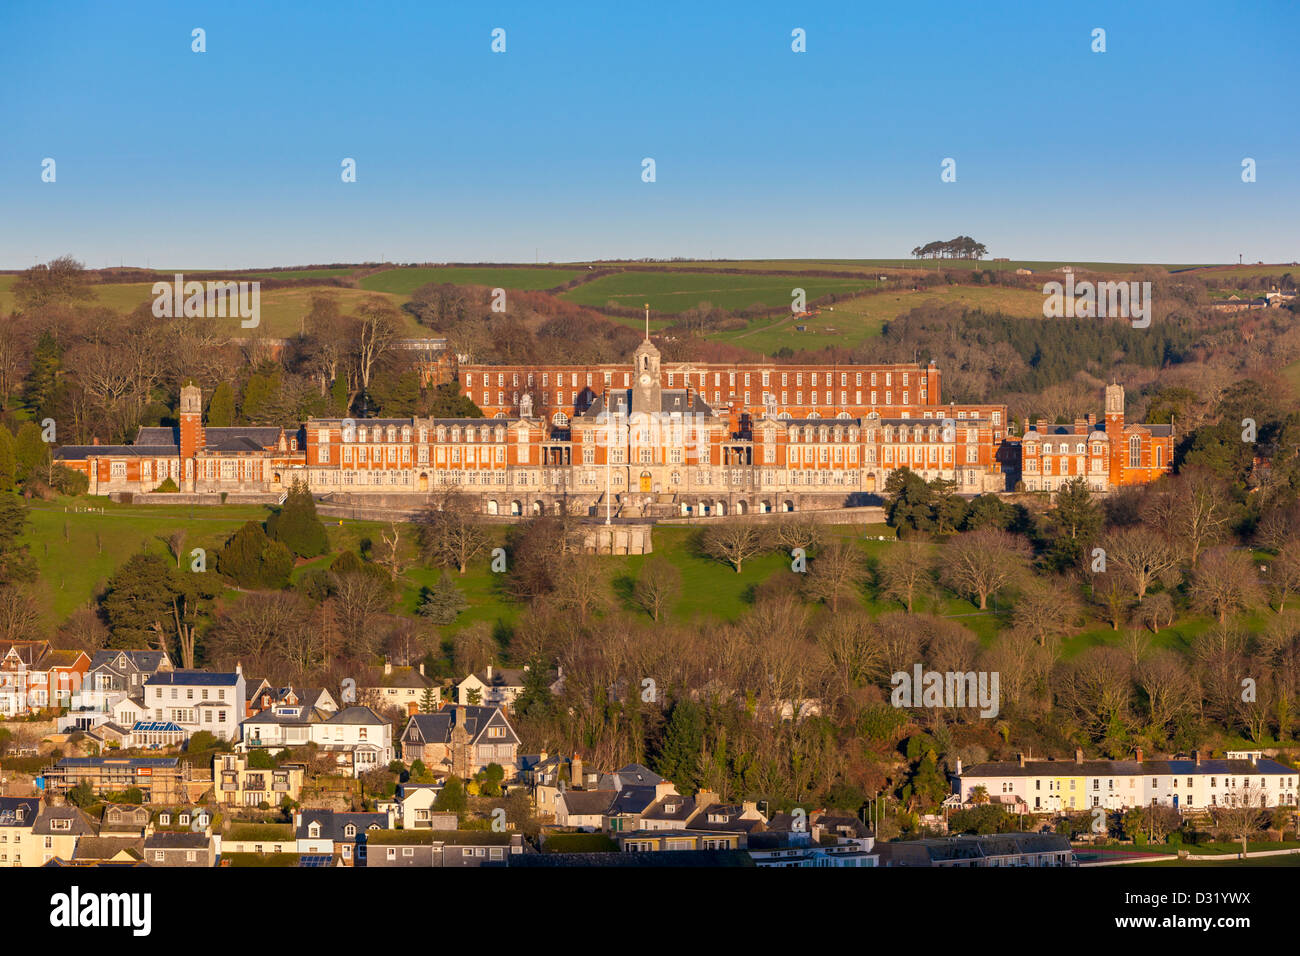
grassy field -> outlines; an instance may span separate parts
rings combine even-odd
[[[864,295],[823,307],[817,315],[806,317],[783,316],[777,319],[763,319],[752,322],[747,329],[737,332],[720,333],[710,337],[769,354],[786,347],[796,351],[821,349],[829,346],[854,348],[879,335],[883,324],[927,302],[962,305],[967,308],[1000,311],[1013,316],[1042,317],[1043,297],[1039,291],[989,286],[949,286],[915,292],[908,290],[886,291]],[[802,325],[807,331],[796,331]]]
[[[991,259],[975,260],[920,260],[912,258],[880,258],[876,259],[781,259],[759,260],[706,260],[683,262],[657,263],[653,265],[686,271],[699,271],[715,268],[769,270],[857,272],[874,276],[879,269],[898,270],[973,270],[1008,271],[1025,268],[1038,272],[1047,271],[1069,265],[1081,270],[1126,273],[1151,268],[1172,271],[1228,267],[1179,264],[1092,262],[1077,260],[1015,260],[996,262]],[[600,268],[614,268],[628,266],[627,262],[610,262],[594,261],[587,264]]]
[[[367,276],[359,281],[363,289],[409,296],[420,286],[430,283],[450,283],[527,290],[540,290],[555,287],[579,275],[584,270],[520,266],[507,268],[485,267],[419,267],[390,269]]]
[[[1188,275],[1209,278],[1240,278],[1251,279],[1260,277],[1279,276],[1289,273],[1295,276],[1300,274],[1300,267],[1294,264],[1282,263],[1283,264],[1226,265],[1195,267],[1188,267]]]
[[[734,311],[757,305],[764,307],[789,306],[794,288],[803,288],[807,301],[831,293],[850,293],[875,286],[875,280],[825,279],[803,276],[734,275],[717,273],[628,271],[596,279],[563,293],[561,297],[577,303],[599,308],[611,303],[624,308],[639,309],[647,302],[654,312],[678,313],[707,301],[717,307]]]

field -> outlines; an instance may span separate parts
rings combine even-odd
[[[722,309],[733,311],[756,305],[766,308],[789,306],[794,288],[804,288],[807,301],[831,293],[847,294],[876,286],[875,280],[825,279],[805,276],[733,275],[717,273],[627,271],[592,280],[562,294],[562,298],[579,304],[600,308],[610,304],[629,309],[641,309],[646,302],[654,313],[679,313],[706,301]]]
[[[1150,268],[1173,272],[1192,269],[1230,267],[1181,264],[1094,262],[1078,260],[1021,260],[995,261],[991,259],[973,260],[894,258],[872,259],[783,259],[761,260],[709,260],[655,263],[654,266],[687,271],[698,271],[718,268],[733,269],[854,272],[876,277],[879,270],[974,270],[1007,271],[1024,268],[1037,272],[1049,271],[1067,265],[1086,271],[1128,273]],[[598,268],[625,268],[629,263],[594,261],[588,264]]]
[[[924,303],[959,304],[967,308],[1003,312],[1009,315],[1029,318],[1042,316],[1043,295],[1038,291],[990,286],[949,286],[919,291],[888,291],[860,296],[824,307],[817,315],[804,317],[785,316],[755,320],[743,331],[716,334],[710,337],[769,354],[786,347],[796,351],[821,349],[829,346],[854,348],[879,335],[883,324]],[[796,331],[802,325],[807,331]]]
[[[449,283],[526,290],[542,290],[563,284],[581,273],[581,269],[565,269],[514,267],[412,267],[385,270],[362,278],[360,282],[362,289],[408,296],[421,286],[430,283]]]

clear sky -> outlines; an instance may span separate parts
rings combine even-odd
[[[21,268],[69,252],[93,267],[122,263],[168,268],[227,268],[339,261],[549,261],[621,257],[899,257],[925,241],[969,234],[1009,258],[1187,263],[1300,260],[1299,2],[1206,0],[1094,2],[698,3],[417,3],[239,0],[204,3],[0,1],[0,268]],[[356,159],[357,183],[341,182],[342,159]],[[194,27],[206,29],[207,53],[190,51]],[[941,161],[955,158],[957,182],[941,183]],[[490,33],[506,29],[506,53],[493,54]],[[794,28],[806,30],[807,53],[790,50]],[[1106,53],[1092,52],[1092,30],[1106,29]],[[645,156],[656,160],[656,183],[641,181]],[[41,182],[42,160],[56,161],[56,182]],[[1257,163],[1257,182],[1241,182],[1241,162]]]

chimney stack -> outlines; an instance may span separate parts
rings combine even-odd
[[[571,759],[570,766],[570,782],[572,786],[580,788],[584,785],[583,770],[583,764],[580,754],[575,753]]]
[[[1140,747],[1136,749],[1136,761],[1141,764],[1144,760],[1143,750]]]
[[[1200,767],[1201,763],[1201,753],[1199,749],[1194,751],[1194,758],[1196,766]]]
[[[493,676],[493,665],[489,664],[486,669],[486,676],[488,681],[491,681]]]
[[[1083,761],[1083,752],[1081,748],[1076,748],[1075,756],[1075,760],[1076,764],[1081,764]]]
[[[1018,755],[1018,762],[1020,768],[1024,768],[1026,764],[1026,760],[1025,755],[1022,751]]]
[[[387,676],[391,675],[392,671],[392,667],[390,659],[386,655],[384,662],[384,675]]]

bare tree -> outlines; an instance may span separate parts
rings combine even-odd
[[[1226,795],[1227,801],[1226,805],[1216,807],[1213,813],[1215,823],[1224,834],[1234,839],[1241,841],[1243,858],[1248,854],[1248,842],[1250,838],[1257,835],[1263,827],[1266,819],[1264,810],[1266,795],[1262,787],[1247,785],[1236,788]]]
[[[1199,468],[1192,468],[1165,480],[1153,489],[1143,510],[1143,519],[1156,527],[1166,529],[1182,546],[1191,564],[1196,565],[1203,549],[1218,542],[1226,533],[1232,517],[1231,498],[1224,483],[1211,473]]]
[[[955,536],[945,548],[943,576],[950,587],[959,594],[974,598],[980,610],[986,610],[988,598],[1009,584],[1025,571],[1027,550],[1021,538],[991,527],[985,527]]]
[[[803,549],[806,554],[815,549],[821,544],[823,537],[821,526],[815,520],[800,518],[779,521],[772,530],[778,547],[788,552],[798,548]]]
[[[364,301],[354,317],[354,336],[355,358],[362,390],[368,392],[375,368],[394,346],[400,334],[399,329],[400,316],[388,301],[380,297],[371,297]]]
[[[733,519],[710,526],[700,535],[700,549],[708,556],[734,567],[737,573],[742,572],[743,562],[770,549],[766,527],[753,521],[742,519]]]
[[[881,560],[878,571],[878,580],[883,594],[901,602],[909,613],[913,612],[915,599],[929,589],[935,564],[933,546],[925,541],[909,538],[889,549]]]
[[[450,491],[442,495],[417,517],[417,542],[422,555],[432,563],[456,568],[460,574],[464,574],[469,563],[485,551],[492,539],[490,530],[474,511],[472,501],[465,495],[456,491]]]
[[[1163,534],[1143,524],[1115,530],[1103,537],[1101,543],[1108,569],[1113,566],[1125,572],[1134,589],[1137,600],[1141,600],[1151,585],[1163,575],[1177,567],[1179,559],[1178,548]]]
[[[680,571],[670,561],[658,555],[651,555],[642,565],[633,587],[633,598],[637,605],[650,614],[653,620],[659,621],[661,613],[675,601],[681,590],[682,578]]]
[[[1046,646],[1049,640],[1062,636],[1076,624],[1080,611],[1079,603],[1071,590],[1054,579],[1046,578],[1031,578],[1026,584],[1014,605],[1012,619],[1015,626],[1033,635],[1040,646]]]
[[[494,661],[500,650],[486,622],[477,622],[469,627],[457,633],[453,641],[453,662],[457,674],[467,676],[483,669]]]
[[[865,554],[854,545],[840,541],[834,541],[819,549],[806,578],[805,591],[811,599],[824,601],[833,612],[838,611],[840,598],[855,592],[866,573]]]
[[[1137,684],[1146,701],[1147,715],[1151,727],[1162,734],[1166,734],[1178,718],[1195,714],[1199,701],[1199,691],[1180,655],[1166,650],[1140,662],[1137,668]]]
[[[1249,554],[1219,547],[1204,551],[1201,561],[1193,571],[1188,591],[1196,606],[1216,616],[1220,623],[1225,623],[1228,615],[1259,605],[1262,600],[1262,591],[1257,577],[1253,560]]]
[[[1282,614],[1289,595],[1300,592],[1300,538],[1291,537],[1285,540],[1280,546],[1277,556],[1268,564],[1268,579],[1271,593],[1276,598],[1276,612]]]

